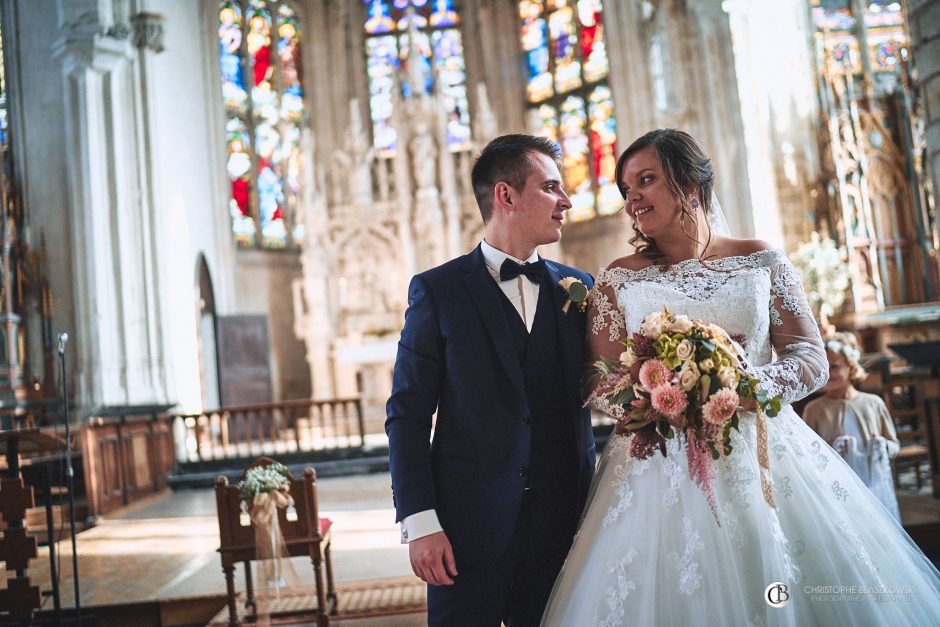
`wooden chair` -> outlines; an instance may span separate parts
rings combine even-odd
[[[923,482],[921,472],[921,463],[929,461],[929,451],[922,443],[927,439],[924,404],[918,378],[904,374],[888,375],[885,386],[884,399],[897,428],[897,433],[901,448],[891,463],[895,488],[900,488],[898,466],[912,465],[914,469],[917,489],[921,489]]]
[[[929,453],[928,448],[918,442],[925,441],[926,437],[925,429],[921,428],[914,430],[899,430],[897,434],[900,442],[900,449],[897,455],[891,461],[891,465],[895,488],[899,488],[899,481],[898,464],[907,465],[913,465],[916,481],[916,486],[919,491],[922,486],[921,462],[928,462]]]
[[[304,469],[302,479],[289,478],[289,489],[297,516],[297,520],[288,520],[284,509],[277,513],[289,557],[308,556],[311,560],[315,575],[317,603],[316,622],[318,627],[328,627],[329,616],[336,613],[337,601],[331,563],[331,519],[319,518],[315,470],[309,467]],[[233,627],[239,624],[235,599],[234,570],[236,562],[243,562],[245,570],[247,605],[255,607],[250,562],[257,559],[255,543],[255,531],[252,524],[242,525],[239,489],[229,485],[226,477],[220,475],[215,482],[217,510],[220,533],[220,554],[226,582],[229,625]],[[245,472],[254,467],[277,463],[270,458],[262,457],[251,464]]]

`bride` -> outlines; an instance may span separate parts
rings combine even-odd
[[[742,343],[750,371],[768,394],[780,396],[785,407],[767,422],[767,441],[758,443],[754,406],[740,408],[739,432],[732,430],[732,454],[716,462],[713,511],[701,489],[690,479],[682,436],[669,440],[665,457],[659,450],[642,460],[631,455],[631,437],[613,435],[605,448],[577,536],[553,590],[542,624],[553,626],[611,625],[932,625],[940,614],[940,575],[892,517],[833,450],[802,422],[789,405],[825,384],[829,364],[797,274],[784,254],[761,241],[729,238],[712,195],[713,175],[710,161],[690,135],[670,129],[653,131],[634,142],[620,157],[616,171],[628,213],[634,222],[636,253],[617,260],[600,272],[592,294],[588,333],[592,357],[618,360],[627,338],[648,314],[662,309],[720,325]],[[762,491],[759,448],[769,453],[768,499]],[[620,418],[624,409],[610,405],[598,408]]]

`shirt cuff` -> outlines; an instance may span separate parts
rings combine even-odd
[[[407,517],[401,521],[401,544],[407,544],[424,536],[443,531],[438,518],[434,509],[418,512]]]

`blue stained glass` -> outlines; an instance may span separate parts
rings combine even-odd
[[[395,154],[397,141],[395,129],[391,126],[392,106],[392,90],[398,87],[404,100],[422,93],[438,93],[443,100],[447,112],[446,133],[448,147],[453,151],[469,149],[470,135],[469,105],[466,90],[466,73],[459,30],[449,28],[459,24],[459,16],[453,7],[453,0],[388,0],[379,6],[378,0],[364,1],[370,8],[366,27],[366,51],[374,145],[380,155],[387,157]],[[382,20],[390,21],[391,30],[375,30]],[[418,53],[412,58],[409,54],[412,36]],[[389,31],[398,33],[394,36],[367,37]],[[417,67],[408,68],[409,63],[416,63]]]
[[[370,104],[371,117],[373,122],[373,144],[383,156],[393,154],[396,144],[397,134],[389,123],[392,113],[392,91],[394,87],[394,75],[397,70],[399,62],[396,39],[393,35],[368,38],[366,42],[367,56],[367,71],[369,78]]]
[[[296,15],[288,3],[275,0],[224,0],[219,3],[220,66],[223,81],[223,94],[229,117],[226,124],[228,151],[227,168],[231,185],[230,210],[234,235],[240,245],[252,246],[256,245],[256,228],[260,225],[261,245],[270,248],[284,248],[288,243],[287,227],[297,210],[300,191],[300,174],[302,170],[301,126],[304,114],[303,92],[300,73],[300,37]],[[293,233],[302,239],[304,229],[294,226]]]
[[[523,25],[522,42],[524,50],[530,50],[545,46],[546,40],[546,33],[547,25],[544,19],[539,18],[534,20],[528,21]]]
[[[424,93],[431,93],[433,89],[434,79],[431,62],[432,51],[427,33],[418,30],[415,34],[415,44],[418,49],[417,61],[419,65],[420,75],[423,79],[422,86]],[[408,74],[408,63],[411,62],[409,35],[405,34],[400,36],[399,48],[400,64],[403,71]],[[413,96],[412,87],[408,81],[402,81],[402,94],[405,99]]]
[[[580,0],[570,3],[566,0],[521,0],[517,3],[520,22],[520,39],[526,56],[527,74],[526,94],[532,104],[528,111],[530,131],[557,140],[562,144],[564,179],[572,204],[566,219],[577,221],[618,212],[622,205],[613,177],[616,160],[616,126],[610,89],[598,82],[608,75],[609,69],[603,30],[603,5],[601,0]],[[586,82],[595,84],[590,94],[582,88]]]
[[[547,22],[541,18],[527,19],[523,25],[521,38],[523,48],[526,52],[526,61],[528,74],[527,85],[527,94],[530,101],[535,102],[545,99],[553,94],[553,84],[552,77],[548,70],[549,66],[549,51],[547,45]]]
[[[548,49],[545,46],[528,52],[526,56],[528,64],[529,76],[531,77],[535,77],[547,71],[549,59]]]
[[[371,4],[368,10],[369,16],[365,24],[365,29],[367,33],[374,34],[388,33],[395,29],[395,21],[391,18],[389,8],[386,3],[381,0],[371,0]]]
[[[234,112],[243,113],[247,105],[247,94],[240,54],[242,39],[242,30],[241,9],[236,5],[230,2],[224,2],[221,7],[219,17],[220,56],[220,69],[223,81],[222,88],[223,98],[227,109]]]
[[[426,27],[428,23],[427,19],[423,16],[417,13],[413,13],[409,15],[407,14],[398,21],[398,30],[404,32],[409,30],[409,22],[413,23],[415,28],[420,29]]]
[[[457,13],[453,9],[452,0],[435,0],[433,4],[434,10],[430,18],[430,24],[435,27],[452,26],[457,24],[459,20]]]

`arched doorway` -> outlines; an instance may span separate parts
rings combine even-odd
[[[220,395],[218,361],[216,329],[216,314],[211,276],[204,256],[200,254],[197,261],[196,284],[198,297],[197,302],[197,327],[200,368],[200,377],[202,404],[204,410],[215,409],[220,406]]]

